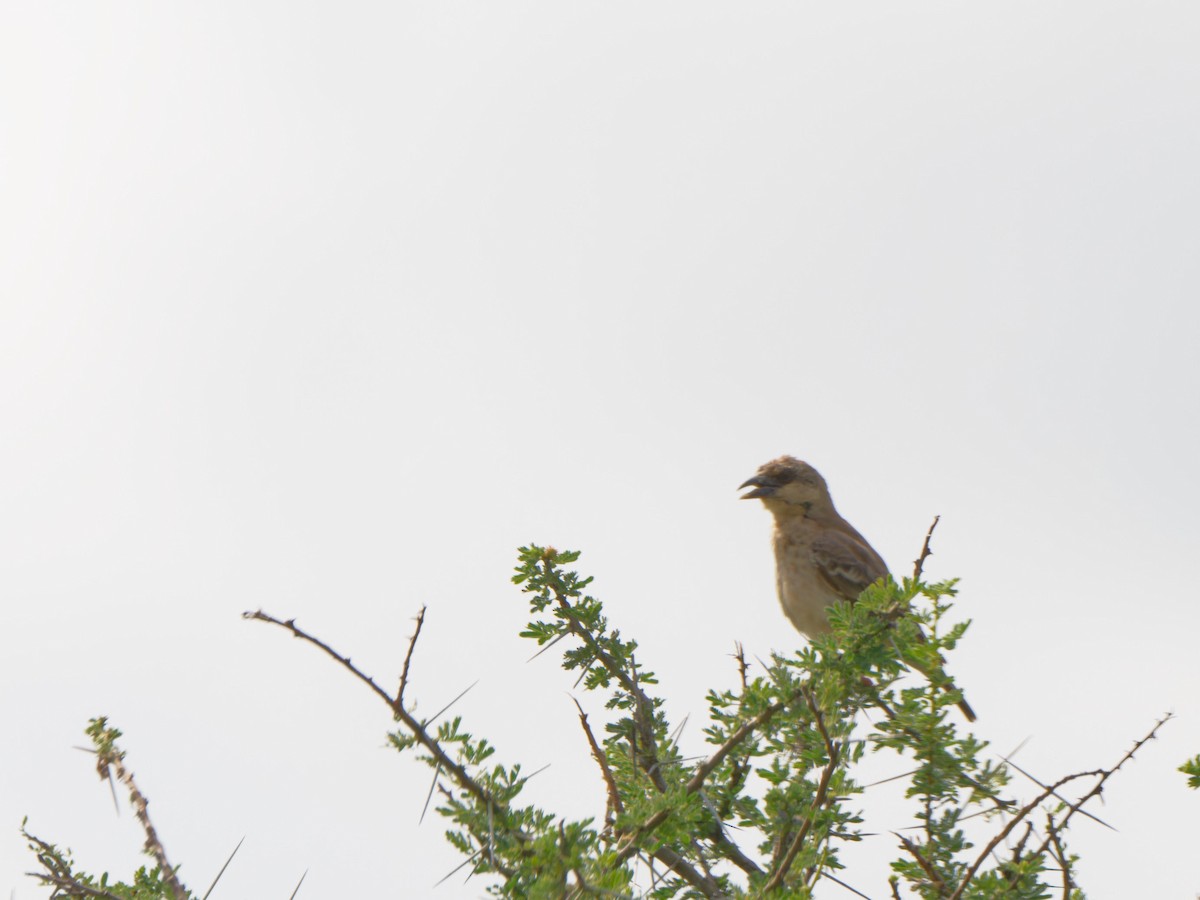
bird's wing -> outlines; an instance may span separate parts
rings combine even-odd
[[[887,570],[881,559],[863,542],[838,530],[826,529],[812,540],[811,551],[817,571],[833,590],[848,600],[854,601],[866,587],[887,574]]]

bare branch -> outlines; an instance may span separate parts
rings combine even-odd
[[[314,645],[339,662],[359,680],[364,683],[386,703],[396,719],[402,722],[418,741],[433,757],[440,766],[453,777],[456,783],[473,796],[480,804],[492,806],[507,811],[507,806],[499,801],[446,752],[436,740],[427,731],[425,725],[413,716],[398,698],[392,698],[370,677],[353,664],[349,658],[341,655],[329,645],[298,627],[294,619],[285,621],[270,615],[261,610],[243,613],[243,618],[273,624],[288,630],[297,638]],[[528,835],[518,829],[512,833],[523,843],[529,840]]]
[[[745,657],[744,648],[739,640],[735,644],[735,652],[733,655],[737,663],[742,692],[744,694],[748,687],[747,677],[748,665]]]
[[[1065,829],[1070,819],[1088,800],[1100,794],[1106,781],[1113,775],[1122,768],[1124,764],[1134,758],[1135,753],[1145,744],[1156,738],[1158,730],[1174,717],[1172,713],[1168,713],[1159,719],[1147,734],[1135,742],[1132,748],[1110,769],[1101,771],[1095,785],[1075,803],[1070,806],[1067,812],[1058,826],[1059,830]],[[1047,850],[1052,838],[1048,837],[1040,846],[1038,852],[1043,855]]]
[[[411,659],[422,628],[427,607],[423,605],[418,614],[414,631],[410,639],[404,660],[395,702],[402,705],[404,701],[404,694],[408,679]]]
[[[253,612],[246,611],[242,615],[243,619],[266,622],[289,630],[293,636],[316,646],[341,664],[379,696],[393,710],[397,705],[393,698],[370,677],[354,666],[349,657],[345,657],[338,653],[329,645],[314,636],[309,634],[296,626],[295,619],[281,620],[259,609]]]
[[[588,719],[577,699],[571,697],[579,713],[580,722],[585,734],[594,758],[601,770],[608,794],[608,802],[612,812],[619,815],[624,812],[624,807],[611,770],[604,754],[597,742],[588,723]]]
[[[1069,775],[1048,786],[1031,801],[1016,812],[1013,817],[993,838],[969,867],[954,892],[950,895],[949,900],[959,900],[982,864],[999,844],[1006,839],[1013,829],[1046,799],[1054,794],[1057,789],[1070,782],[1083,777],[1103,776],[1106,770],[1093,770]]]
[[[1026,778],[1041,788],[1045,789],[1048,786],[1042,782],[1031,774],[1012,761],[1010,757],[1000,757],[1004,762]],[[1088,811],[1080,808],[1078,812],[1086,817],[1111,830],[1116,831],[1116,828]],[[1051,796],[1054,796],[1070,807],[1070,802],[1056,792]]]
[[[918,557],[914,562],[913,581],[919,581],[922,575],[925,561],[933,554],[929,544],[933,533],[940,519],[940,515],[936,515],[933,520],[924,539],[922,548]]]

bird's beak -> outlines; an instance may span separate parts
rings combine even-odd
[[[762,476],[757,475],[747,480],[739,486],[739,490],[748,487],[753,487],[754,489],[741,496],[740,499],[754,499],[763,498],[771,496],[775,493],[779,486],[776,482]]]

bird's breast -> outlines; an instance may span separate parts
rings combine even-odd
[[[809,637],[830,631],[826,609],[842,598],[834,592],[821,576],[813,560],[811,545],[804,535],[776,530],[774,539],[777,573],[777,589],[782,608],[789,619],[798,630]]]

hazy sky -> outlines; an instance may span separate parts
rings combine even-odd
[[[81,865],[126,876],[140,863],[141,832],[78,750],[87,718],[106,713],[118,727],[168,852],[201,892],[240,837],[247,839],[214,898],[285,898],[306,869],[301,898],[481,896],[485,880],[436,882],[459,862],[434,815],[417,827],[430,772],[385,748],[388,710],[343,671],[279,631],[239,620],[246,608],[293,616],[392,685],[418,608],[430,607],[409,691],[430,712],[479,679],[456,709],[510,761],[541,768],[527,795],[571,816],[601,815],[604,796],[553,653],[527,664],[526,606],[508,579],[519,543],[578,548],[613,621],[638,640],[692,752],[701,752],[705,689],[733,685],[732,640],[759,656],[800,645],[775,600],[768,514],[734,490],[761,462],[787,451],[825,474],[840,508],[899,572],[907,571],[933,514],[942,516],[928,575],[963,578],[958,612],[975,623],[952,669],[980,714],[977,732],[1003,754],[1029,738],[1017,761],[1043,778],[1111,764],[1168,709],[1179,715],[1107,789],[1101,814],[1119,833],[1080,820],[1071,843],[1092,899],[1194,896],[1200,797],[1174,768],[1200,750],[1196,599],[1200,335],[1200,13],[1194,3],[560,2],[366,3],[8,3],[0,14],[0,592],[0,713],[9,731],[0,765],[0,894],[38,898],[17,825],[74,848]],[[880,789],[866,797],[881,833],[847,855],[849,882],[879,898],[904,814]]]

